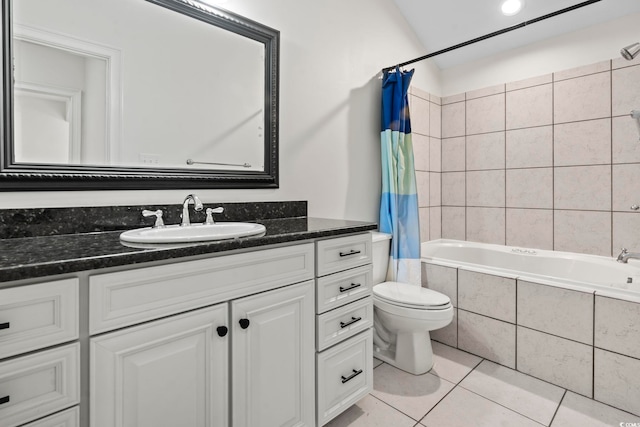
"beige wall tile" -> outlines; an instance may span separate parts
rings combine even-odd
[[[457,284],[458,276],[458,270],[455,268],[447,267],[425,262],[422,262],[422,286],[441,293],[449,297],[453,306],[457,308],[457,300],[458,288]]]
[[[592,387],[593,351],[591,346],[518,326],[517,331],[517,369],[522,372],[589,397],[592,397]]]
[[[612,72],[612,110],[613,116],[628,115],[631,110],[636,110],[640,109],[639,100],[640,102],[640,86],[638,83],[640,80],[640,66],[634,66],[625,68],[617,69]]]
[[[466,232],[466,207],[450,207],[442,206],[442,238],[446,239],[465,240]]]
[[[594,399],[618,408],[635,414],[640,415],[640,360],[602,350],[595,347],[594,354]]]
[[[430,208],[419,208],[419,215],[420,237],[420,242],[426,242],[430,240]]]
[[[554,81],[566,80],[567,79],[608,71],[611,69],[611,61],[609,60],[599,62],[595,63],[560,71],[553,74]]]
[[[554,126],[554,166],[582,165],[611,164],[611,118],[602,119],[560,124]]]
[[[429,139],[430,153],[429,151],[430,171],[433,172],[440,172],[442,167],[441,156],[441,139],[432,137]]]
[[[471,91],[466,93],[466,101],[473,99],[497,94],[505,92],[505,84],[500,84],[491,86]]]
[[[466,141],[466,170],[505,169],[505,133],[501,132],[491,133],[467,136]]]
[[[441,173],[435,172],[430,172],[430,201],[429,203],[431,207],[436,206],[442,206],[441,191]]]
[[[461,136],[465,136],[465,102],[460,102],[458,103],[442,105],[442,119],[441,126],[442,138],[447,138]]]
[[[494,95],[466,101],[466,134],[470,135],[489,132],[502,131],[505,129],[505,94]]]
[[[442,206],[465,206],[465,172],[444,172],[441,174],[442,184]]]
[[[613,163],[640,163],[640,135],[636,123],[629,115],[612,118],[612,151]]]
[[[515,369],[515,350],[516,336],[515,325],[510,323],[505,322],[459,309],[458,312],[458,347],[463,350],[508,367]]]
[[[430,207],[430,228],[429,232],[430,236],[430,240],[433,240],[442,238],[442,209],[439,207]]]
[[[462,309],[508,322],[515,323],[516,319],[516,281],[512,279],[460,269],[458,271],[458,306]]]
[[[592,166],[560,167],[554,168],[554,205],[556,209],[572,209],[595,210],[607,211],[611,209],[611,166]]]
[[[620,56],[615,58],[611,61],[612,63],[612,69],[616,69],[628,67],[633,66],[640,65],[640,56],[638,56],[633,60],[630,61]]]
[[[573,79],[565,80],[554,83],[554,123],[559,123],[602,118],[610,116],[611,112],[611,73],[599,73]]]
[[[531,169],[510,169],[506,171],[506,206],[514,208],[540,208],[553,209],[553,168],[533,168]]]
[[[417,171],[430,171],[430,166],[429,152],[430,146],[429,141],[429,137],[418,134],[413,134],[412,138],[414,157],[414,166]]]
[[[409,93],[416,96],[426,100],[429,101],[430,99],[430,94],[426,91],[419,88],[413,85],[412,84],[409,88]]]
[[[596,255],[611,256],[611,212],[573,211],[556,210],[554,213],[554,250],[592,254]]]
[[[631,213],[636,213],[640,212],[630,210],[630,206],[634,204],[640,204],[640,194],[637,190],[638,183],[640,183],[640,163],[622,164],[613,165],[613,171],[612,186],[613,190],[612,201],[613,210],[616,211]]]
[[[505,235],[505,208],[491,208],[467,207],[467,240],[476,242],[498,244],[504,245],[506,240]]]
[[[553,210],[525,209],[514,209],[506,208],[506,245],[549,250],[553,249]]]
[[[441,105],[444,105],[443,106],[448,104],[457,103],[465,100],[465,93],[459,93],[461,94],[452,95],[444,97],[441,98]]]
[[[441,138],[442,134],[441,130],[442,112],[442,107],[439,105],[431,102],[430,107],[430,136],[438,138]]]
[[[552,116],[553,96],[551,84],[536,86],[506,93],[506,129],[514,129],[547,125],[552,124]]]
[[[431,94],[430,97],[430,101],[435,104],[438,105],[442,105],[442,98],[438,96]]]
[[[455,138],[448,138],[442,139],[442,171],[465,171],[465,137],[457,137]]]
[[[594,298],[593,293],[581,292],[550,286],[518,280],[517,297],[517,324],[526,327],[590,345],[593,345],[593,314]]]
[[[466,194],[466,202],[467,206],[505,207],[505,170],[489,170],[487,171],[471,171],[467,172]]]
[[[640,359],[640,304],[606,297],[596,296],[595,309],[595,346],[607,350]]]
[[[553,126],[543,126],[541,127],[535,127],[506,131],[506,168],[512,168],[543,167],[552,166],[553,162]]]
[[[553,79],[553,74],[545,74],[547,75],[537,76],[513,82],[506,83],[506,90],[510,91],[527,88],[529,87],[543,85],[543,84],[552,83]]]
[[[429,207],[430,197],[430,187],[429,180],[430,172],[416,171],[416,179],[418,202],[418,207]]]
[[[622,248],[626,248],[631,252],[640,252],[640,233],[637,232],[640,230],[640,216],[635,213],[623,213],[613,212],[613,242],[612,246],[613,250],[612,256],[617,256],[620,252]]]
[[[429,136],[429,120],[430,116],[429,109],[429,101],[416,96],[411,96],[410,112],[412,133],[426,135],[424,136]]]

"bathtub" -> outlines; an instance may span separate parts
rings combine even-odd
[[[543,250],[443,239],[421,243],[421,259],[426,262],[522,280],[527,280],[582,291],[593,291],[599,294],[633,301],[640,302],[640,261],[631,259],[627,264],[617,262],[615,258],[566,252]]]

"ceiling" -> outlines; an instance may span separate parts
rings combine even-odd
[[[503,0],[394,0],[409,24],[415,32],[425,48],[425,55],[505,28],[510,27],[583,2],[585,0],[525,0],[525,5],[522,11],[514,16],[507,17],[502,14],[500,8]],[[445,69],[518,47],[628,15],[640,13],[640,0],[602,0],[596,3],[520,28],[508,33],[433,58],[439,68]],[[630,39],[629,44],[638,41]]]

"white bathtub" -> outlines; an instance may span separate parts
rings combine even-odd
[[[601,295],[606,295],[633,301],[640,302],[640,262],[632,259],[626,264],[617,262],[615,258],[566,252],[542,250],[442,239],[422,243],[421,250],[422,260],[441,265],[466,269],[485,273],[554,285],[571,289],[592,290]]]

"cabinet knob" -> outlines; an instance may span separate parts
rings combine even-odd
[[[249,327],[250,323],[249,319],[240,319],[239,322],[241,328],[243,329],[247,329]]]
[[[8,403],[10,400],[10,396],[5,396],[0,398],[0,404]]]
[[[217,332],[220,337],[222,337],[226,336],[228,332],[228,328],[225,326],[221,326],[217,328]]]
[[[6,322],[4,323],[0,323],[0,330],[5,329],[9,329],[10,327],[10,322]]]

